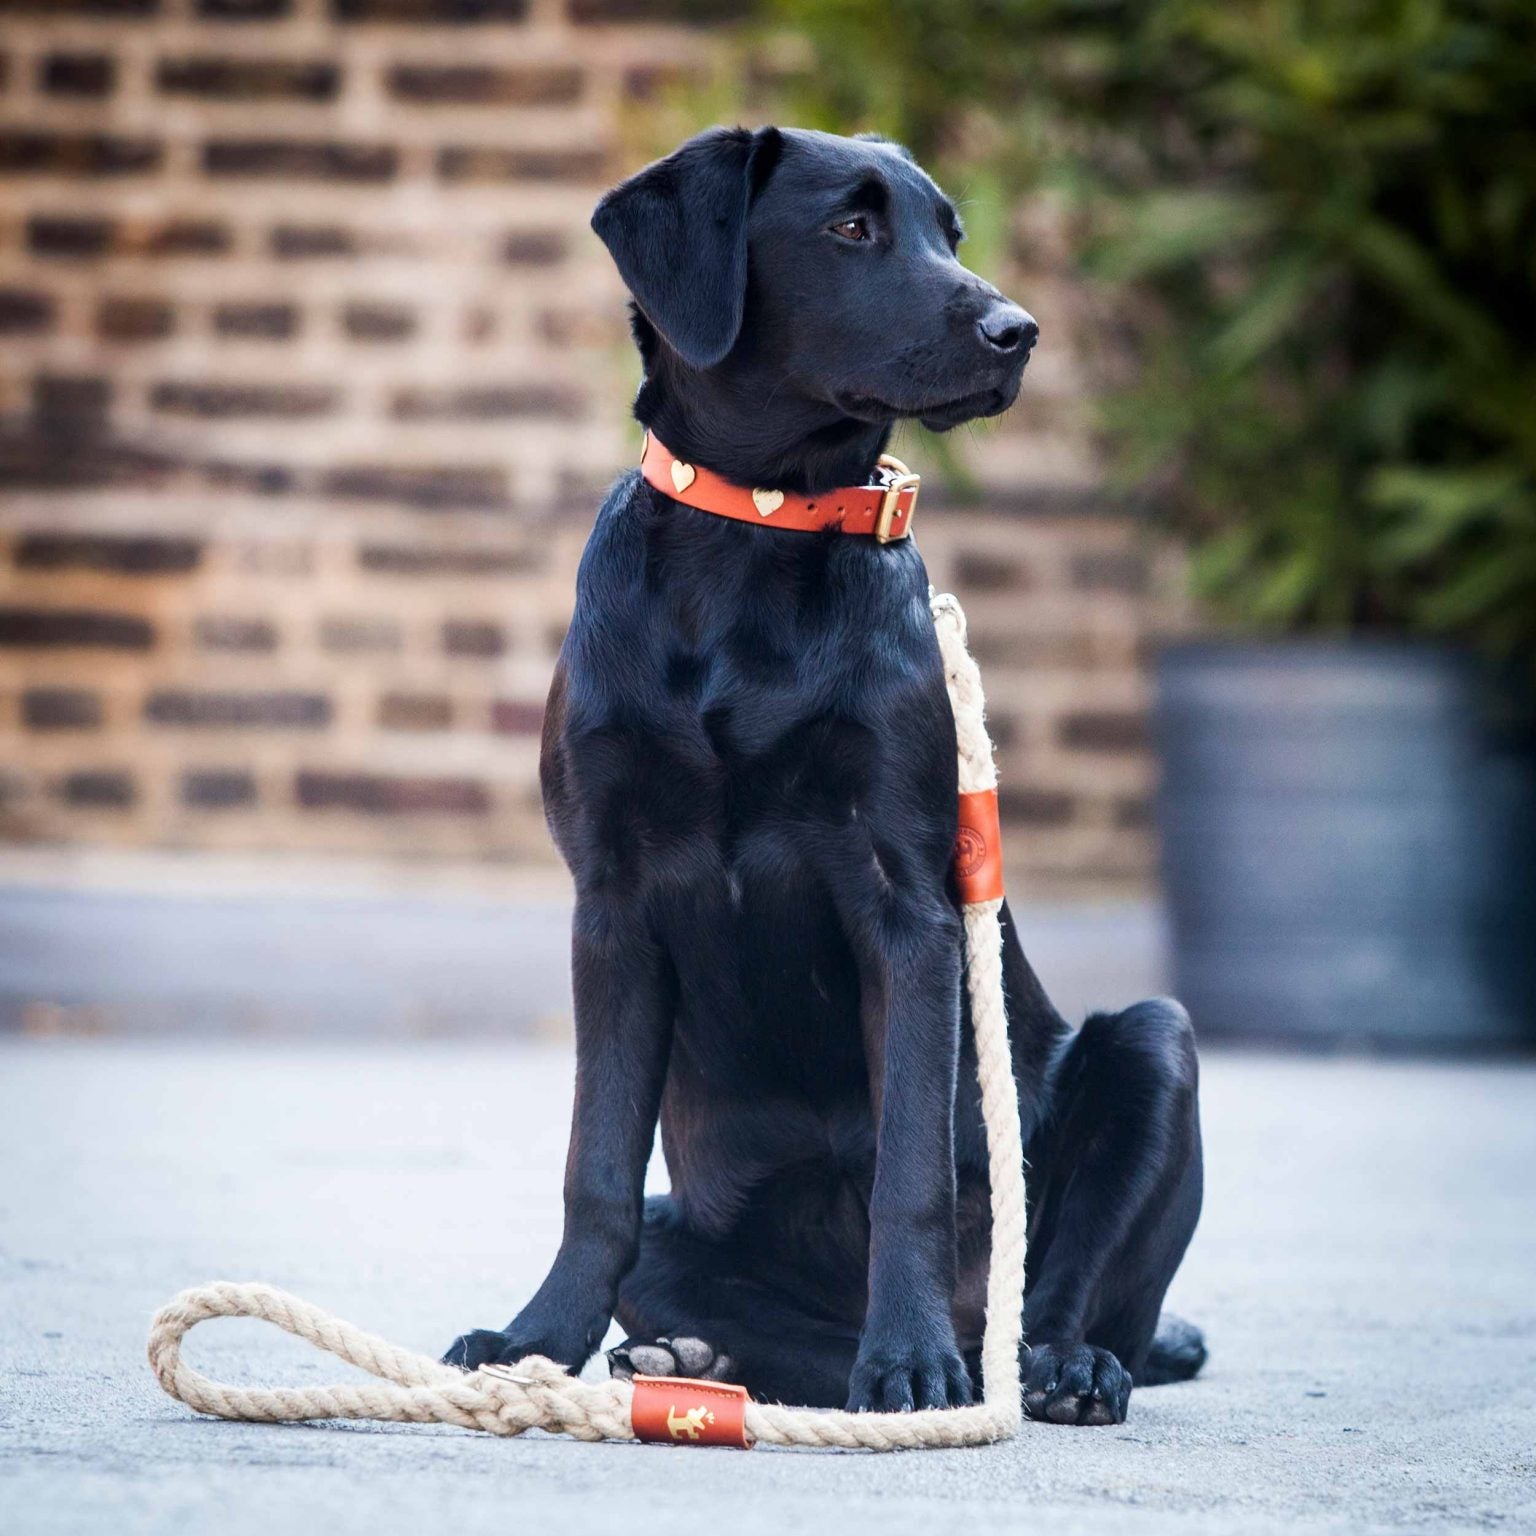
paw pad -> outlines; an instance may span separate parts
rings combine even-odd
[[[629,1339],[607,1352],[612,1377],[631,1380],[636,1375],[662,1377],[679,1376],[705,1380],[726,1380],[732,1368],[731,1357],[719,1353],[705,1340],[690,1335],[650,1340]]]

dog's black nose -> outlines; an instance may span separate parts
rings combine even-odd
[[[1039,335],[1039,326],[1032,316],[1018,306],[1005,302],[989,310],[978,323],[978,330],[983,340],[997,352],[1006,354],[1021,350],[1027,352],[1035,345]]]

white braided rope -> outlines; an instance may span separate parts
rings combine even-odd
[[[629,1410],[634,1389],[628,1381],[584,1382],[542,1356],[469,1374],[390,1344],[280,1289],[259,1283],[215,1282],[183,1291],[154,1317],[148,1347],[150,1364],[165,1391],[200,1412],[227,1419],[285,1422],[338,1418],[444,1423],[512,1436],[534,1427],[587,1440],[634,1439]],[[887,1450],[967,1446],[1015,1435],[1021,1419],[1019,1367],[1026,1226],[1021,1133],[1004,1006],[998,900],[965,907],[965,967],[989,1157],[992,1231],[983,1355],[983,1402],[965,1408],[897,1413],[818,1411],[749,1401],[744,1411],[748,1438],[784,1446]],[[381,1382],[302,1388],[245,1388],[219,1383],[193,1370],[181,1359],[180,1339],[197,1324],[215,1317],[252,1317],[267,1321],[379,1378]],[[991,744],[985,733],[980,673],[966,648],[965,616],[954,596],[930,596],[956,726],[961,793],[991,789],[997,784]]]

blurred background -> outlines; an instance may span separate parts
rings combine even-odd
[[[565,884],[542,823],[535,763],[543,698],[570,606],[575,563],[604,486],[639,453],[621,286],[586,221],[603,188],[715,120],[879,130],[908,143],[960,202],[972,238],[962,255],[1040,318],[1044,337],[1018,406],[998,424],[893,445],[925,474],[919,539],[936,583],[965,601],[1001,754],[1008,877],[1035,960],[1069,1013],[1177,986],[1206,1036],[1440,1049],[1536,1040],[1536,781],[1530,699],[1536,651],[1536,25],[1524,0],[926,0],[708,5],[642,0],[0,0],[0,1027],[35,1034],[355,1031],[390,1035],[567,1030]]]

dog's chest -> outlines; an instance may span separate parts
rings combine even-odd
[[[748,530],[680,508],[694,521],[647,520],[645,502],[600,519],[586,558],[565,660],[568,676],[561,746],[572,767],[569,788],[589,815],[632,845],[677,853],[678,842],[711,842],[729,850],[743,839],[815,828],[819,834],[875,815],[948,753],[941,777],[953,781],[952,731],[926,598],[926,574],[914,548],[881,550],[870,541]]]
[[[797,959],[826,927],[846,929],[849,911],[880,902],[901,885],[943,886],[954,825],[955,745],[922,562],[910,541],[884,549],[867,540],[753,530],[699,513],[625,498],[622,489],[600,518],[584,560],[575,615],[565,650],[558,739],[544,775],[553,826],[578,880],[600,874],[607,890],[644,903],[691,957],[726,934],[733,947],[710,962],[734,971],[741,951],[766,944],[779,970],[797,969],[813,995],[830,988]]]

